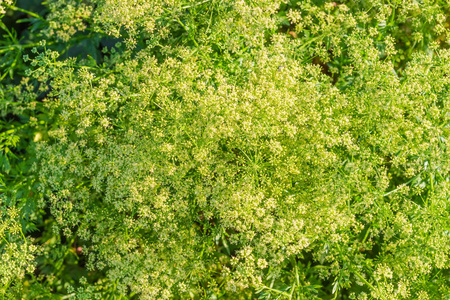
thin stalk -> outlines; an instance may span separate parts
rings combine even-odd
[[[11,5],[7,5],[7,9],[8,8],[14,11],[19,11],[27,14],[44,22],[47,22],[44,18],[35,13],[18,7]]]
[[[362,281],[367,285],[370,289],[375,290],[375,287],[371,284],[363,277],[358,272],[354,270],[350,270]],[[381,295],[380,294],[381,299],[386,300],[386,298]]]
[[[20,50],[30,48],[37,47],[41,46],[41,42],[36,42],[38,43],[24,44],[16,44],[5,47],[0,47],[0,54],[18,49]],[[81,41],[87,39],[91,39],[92,37],[91,35],[83,36],[85,35],[78,37],[71,40],[71,41],[76,42]],[[57,44],[57,42],[55,41],[49,41],[51,42],[46,42],[46,46]]]
[[[287,297],[291,298],[291,294],[290,296],[288,293],[274,289],[270,288],[266,286],[265,285],[262,289],[264,290],[265,289],[278,294],[283,295]]]
[[[213,1],[211,0],[204,0],[204,1],[190,5],[181,7],[182,9],[186,9],[197,6],[201,5],[208,2]]]
[[[17,44],[11,45],[7,47],[0,47],[0,54],[3,53],[10,51],[13,51],[17,49],[20,50],[28,48],[37,47],[41,45],[40,43],[33,43],[31,44]],[[55,42],[48,42],[47,45],[51,45],[56,43]]]
[[[8,240],[6,240],[6,239],[3,235],[2,238],[9,246],[10,244]]]
[[[366,243],[365,242],[368,237],[371,227],[370,225],[369,228],[368,228],[364,237],[362,241],[362,243]]]
[[[21,236],[23,237],[25,245],[27,245],[27,241],[25,236],[22,230],[20,229]]]

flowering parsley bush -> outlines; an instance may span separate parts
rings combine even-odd
[[[450,105],[448,101],[450,54],[447,43],[449,5],[445,2],[385,1],[278,1],[274,0],[236,1],[51,1],[47,1],[43,17],[36,15],[34,41],[19,45],[21,82],[11,78],[2,89],[2,112],[5,119],[19,119],[26,129],[17,137],[28,144],[14,150],[23,155],[30,181],[22,184],[31,200],[9,202],[2,219],[16,224],[15,237],[1,230],[1,255],[15,260],[3,263],[0,271],[6,274],[4,294],[91,299],[135,298],[142,299],[400,299],[445,299],[450,296],[450,182],[450,160],[448,148]],[[31,207],[27,223],[19,218],[16,210]],[[39,228],[38,233],[23,234],[25,226]],[[13,186],[17,180],[11,177],[3,186]]]

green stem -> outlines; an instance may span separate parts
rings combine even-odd
[[[16,49],[20,50],[28,48],[36,47],[40,46],[40,43],[34,43],[30,44],[21,45],[23,44],[17,44],[11,45],[7,47],[1,47],[0,49],[0,53],[3,53],[15,50]],[[49,45],[55,44],[55,42],[50,42],[46,44]]]
[[[44,22],[47,22],[44,18],[35,13],[32,12],[15,6],[9,5],[7,5],[7,9],[8,8],[14,11],[19,11],[27,14]]]
[[[375,287],[370,283],[361,275],[356,271],[352,269],[351,271],[364,283],[370,288],[370,289],[375,290]],[[380,295],[381,299],[386,300],[386,298],[384,296]]]
[[[12,282],[12,280],[9,280],[5,286],[4,285],[3,289],[5,292],[8,290],[9,286]],[[2,299],[4,299],[4,295],[2,295]]]
[[[27,241],[25,236],[21,228],[20,231],[22,237],[23,237],[25,245],[27,245]]]
[[[195,4],[182,7],[182,9],[186,9],[196,6],[201,5],[208,2],[213,1],[211,0],[204,0],[204,1],[197,3],[195,3]]]
[[[294,293],[296,287],[296,283],[294,283],[292,287],[291,292],[289,296],[289,297],[291,300]]]
[[[366,243],[365,242],[369,234],[371,227],[370,225],[369,228],[368,228],[364,237],[362,241],[362,243]]]
[[[304,48],[311,43],[312,43],[318,40],[319,39],[323,38],[327,35],[326,34],[322,34],[324,35],[321,35],[311,39],[305,43],[301,45],[298,49],[299,50],[303,49]]]
[[[3,235],[2,238],[9,246],[10,244],[8,240],[6,240],[6,239]]]
[[[7,33],[11,40],[16,41],[16,39],[8,28],[4,23],[0,21],[0,28],[7,32]]]
[[[20,50],[30,48],[37,47],[41,46],[41,42],[35,42],[37,43],[25,44],[16,44],[5,47],[0,47],[0,54],[3,53],[15,50],[16,49]],[[90,39],[93,37],[90,35],[84,35],[78,37],[71,40],[72,42],[76,42],[81,41],[86,39]],[[46,46],[53,45],[59,43],[56,41],[49,41],[51,42],[46,42]]]
[[[264,290],[265,289],[272,292],[286,296],[290,298],[291,298],[291,294],[290,296],[288,293],[274,289],[270,288],[266,286],[265,285],[262,289]]]

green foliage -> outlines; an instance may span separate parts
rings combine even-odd
[[[28,7],[4,0],[1,23],[0,100],[0,215],[0,288],[6,298],[155,299],[444,299],[450,298],[450,188],[449,117],[450,58],[447,17],[450,6],[446,1],[283,1],[279,0],[201,1],[99,1],[51,0]]]

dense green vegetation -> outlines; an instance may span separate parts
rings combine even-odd
[[[450,299],[450,100],[449,1],[369,0],[345,1],[307,0],[44,0],[0,0],[0,298],[5,299],[423,299]]]

